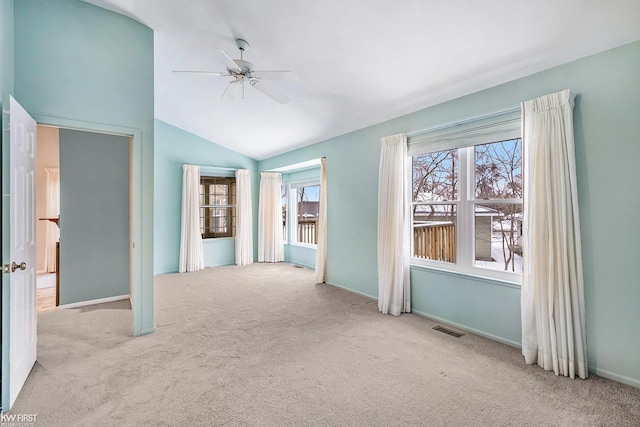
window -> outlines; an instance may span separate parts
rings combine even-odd
[[[413,237],[412,254],[417,264],[437,265],[449,269],[477,274],[480,268],[486,272],[482,275],[496,276],[488,271],[501,271],[496,277],[512,276],[522,272],[522,250],[521,243],[523,207],[522,200],[522,140],[517,138],[470,146],[416,154],[412,158],[412,195],[411,204]]]
[[[320,185],[308,185],[295,188],[296,206],[296,221],[295,225],[296,229],[296,242],[303,244],[316,245],[318,236],[319,201],[320,189]]]
[[[200,181],[200,226],[203,239],[227,237],[235,237],[236,219],[236,186],[235,177],[223,177],[201,176]]]

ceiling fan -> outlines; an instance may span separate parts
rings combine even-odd
[[[256,70],[252,63],[243,59],[243,53],[250,48],[249,43],[242,39],[236,39],[236,44],[240,52],[240,59],[233,59],[223,51],[219,49],[215,49],[225,62],[227,67],[226,72],[210,71],[198,71],[176,70],[171,73],[176,74],[186,74],[209,75],[235,78],[227,86],[221,98],[225,96],[232,85],[240,85],[242,88],[242,97],[244,100],[244,94],[245,86],[248,85],[258,90],[281,104],[285,104],[289,102],[289,98],[263,82],[262,80],[297,80],[296,74],[290,70]]]

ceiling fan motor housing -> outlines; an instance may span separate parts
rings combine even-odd
[[[240,69],[240,71],[229,68],[227,68],[228,73],[233,76],[236,77],[240,76],[249,78],[253,77],[252,73],[255,69],[254,65],[247,61],[240,59],[234,59],[233,61]]]

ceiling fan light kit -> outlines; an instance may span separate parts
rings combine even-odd
[[[214,49],[219,53],[221,58],[225,61],[227,67],[226,72],[210,71],[185,71],[177,70],[172,72],[175,74],[184,74],[209,75],[235,78],[227,86],[222,95],[223,99],[227,93],[230,86],[236,84],[241,84],[242,88],[242,98],[244,98],[245,83],[249,83],[249,86],[254,88],[281,104],[285,104],[289,102],[289,98],[280,92],[265,84],[262,80],[296,80],[297,76],[290,70],[256,70],[253,64],[243,58],[244,51],[250,49],[250,45],[245,39],[236,39],[236,45],[240,51],[240,59],[233,59],[223,51],[219,49]]]

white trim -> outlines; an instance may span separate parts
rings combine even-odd
[[[445,267],[441,264],[449,265],[450,264],[436,261],[425,260],[416,258],[411,258],[410,268],[413,269],[428,271],[440,274],[444,274],[485,282],[491,285],[497,285],[511,288],[521,290],[521,276],[520,274],[487,269],[478,269],[478,272],[466,272],[459,269],[450,269]],[[513,280],[503,277],[495,277],[484,274],[486,271],[495,272],[497,271],[502,276],[513,277]]]
[[[291,189],[296,189],[306,187],[316,186],[320,186],[320,178],[318,177],[315,177],[311,178],[301,179],[289,181],[288,180],[288,184]]]
[[[408,137],[408,155],[413,155],[466,147],[499,141],[521,138],[521,109],[516,108],[456,122],[415,133]]]
[[[91,300],[61,305],[58,306],[59,309],[70,309],[87,306],[106,303],[111,302],[118,301],[126,299],[130,299],[130,294],[125,294],[127,295],[123,295],[98,299]]]
[[[377,302],[378,300],[377,298],[370,295],[350,288],[334,283],[328,282],[323,283],[327,285],[355,294],[366,298],[374,302]],[[323,285],[321,284],[317,284],[317,286]]]
[[[311,249],[316,250],[317,248],[317,244],[302,243],[295,241],[297,242],[288,243],[289,246],[293,246]]]
[[[640,380],[626,376],[615,373],[607,370],[595,367],[589,366],[589,372],[604,378],[628,385],[633,387],[640,388]]]
[[[281,167],[268,170],[268,172],[275,172],[286,173],[297,172],[302,170],[314,168],[318,167],[319,169],[321,162],[321,158],[318,158],[306,161]]]

